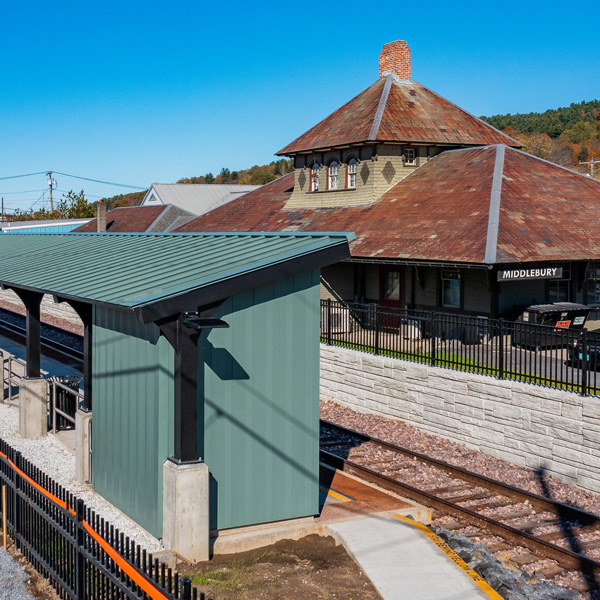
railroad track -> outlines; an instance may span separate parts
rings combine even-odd
[[[321,420],[320,453],[321,462],[431,507],[440,513],[456,518],[457,525],[451,528],[460,531],[469,527],[468,537],[489,538],[493,536],[504,541],[490,545],[491,552],[506,551],[516,548],[526,548],[528,553],[519,552],[509,558],[515,567],[545,559],[555,561],[556,567],[547,567],[540,572],[549,579],[573,570],[583,573],[588,582],[593,584],[600,575],[600,560],[587,554],[596,550],[600,559],[600,516],[583,510],[484,476],[325,420]],[[82,352],[42,335],[42,346],[82,361]],[[26,329],[5,321],[0,318],[0,331],[24,339]],[[435,472],[434,484],[415,483],[415,474],[419,473],[425,482],[424,471]],[[53,326],[46,326],[53,330],[76,338],[80,336]],[[585,542],[580,539],[581,533],[585,533]]]
[[[582,573],[588,584],[600,576],[600,562],[587,554],[597,549],[600,557],[600,516],[544,496],[538,495],[350,429],[321,420],[320,460],[329,466],[353,474],[382,488],[412,499],[455,518],[458,524],[452,528],[458,531],[469,527],[468,537],[502,539],[493,544],[489,551],[496,552],[503,551],[511,553],[509,562],[520,569],[527,564],[550,558],[555,563],[538,571],[549,579],[575,571]]]
[[[0,334],[5,334],[20,342],[24,342],[26,333],[26,328],[1,319],[2,312],[7,313],[16,317],[23,319],[24,317],[18,313],[2,308],[0,311]],[[83,361],[83,353],[77,350],[46,336],[42,336],[41,341],[42,347],[77,360]],[[61,335],[65,335],[76,338],[81,338],[81,336],[55,326],[48,325],[44,323],[43,326],[56,332]]]

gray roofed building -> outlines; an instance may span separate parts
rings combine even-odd
[[[202,215],[262,186],[255,185],[223,184],[169,184],[153,183],[142,202],[142,206],[149,206],[161,204],[171,204],[197,215]]]

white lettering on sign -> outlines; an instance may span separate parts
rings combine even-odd
[[[558,278],[562,277],[562,267],[548,267],[544,268],[520,269],[498,271],[498,281],[508,280],[531,279],[541,279]]]

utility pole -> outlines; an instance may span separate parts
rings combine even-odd
[[[1,222],[4,223],[4,199],[2,196],[1,207]]]
[[[53,190],[56,186],[56,180],[52,178],[52,171],[50,171],[46,173],[48,177],[49,191],[50,213],[53,213]]]
[[[600,166],[600,160],[596,160],[592,157],[589,161],[585,162],[581,161],[578,163],[581,165],[590,165],[590,171],[589,176],[594,179],[594,167],[596,166]]]

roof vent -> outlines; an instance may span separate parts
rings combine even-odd
[[[379,76],[381,77],[391,73],[404,80],[411,80],[411,55],[409,47],[406,41],[400,40],[385,44],[379,57]]]

